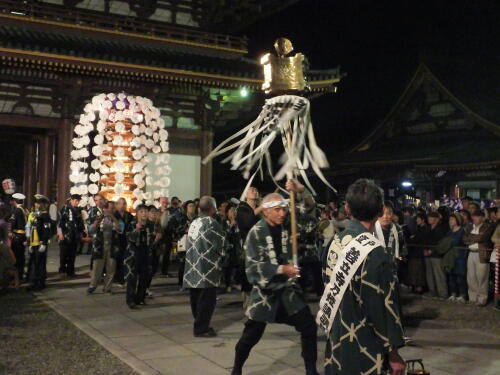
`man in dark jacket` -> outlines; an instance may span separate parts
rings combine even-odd
[[[442,299],[448,299],[448,288],[445,273],[441,263],[442,256],[436,251],[436,246],[447,234],[449,230],[449,226],[441,221],[440,215],[436,212],[430,212],[428,215],[429,230],[427,240],[427,246],[424,250],[425,263],[426,267],[426,277],[427,285],[429,290],[427,296],[430,297],[435,297],[437,296]]]
[[[60,260],[59,273],[72,277],[75,275],[74,264],[78,245],[82,237],[85,228],[81,212],[78,206],[81,198],[81,195],[73,194],[70,198],[69,202],[60,210],[59,221],[57,228],[57,234],[59,242],[60,252]]]

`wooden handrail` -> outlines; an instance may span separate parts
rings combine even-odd
[[[193,29],[173,26],[154,21],[148,20],[143,21],[137,18],[80,9],[68,8],[51,4],[35,3],[26,3],[15,0],[0,0],[0,12],[22,18],[37,19],[87,27],[91,27],[124,32],[171,39],[204,45],[208,47],[213,46],[240,50],[244,53],[247,49],[247,43],[245,38]]]

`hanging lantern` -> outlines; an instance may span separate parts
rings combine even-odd
[[[150,204],[159,205],[152,199],[157,199],[167,192],[166,188],[169,184],[165,178],[154,179],[150,176],[145,177],[149,161],[148,152],[157,153],[168,151],[168,133],[164,128],[164,122],[160,116],[160,112],[149,99],[130,95],[109,93],[96,95],[84,108],[84,112],[79,119],[79,124],[75,126],[75,136],[72,141],[73,144],[70,180],[73,184],[70,192],[82,194],[81,206],[93,202],[88,195],[103,194],[109,201],[121,197],[125,198],[130,206],[136,207],[144,198]],[[168,167],[168,154],[159,154],[160,160],[162,166]],[[148,186],[148,194],[143,190]]]

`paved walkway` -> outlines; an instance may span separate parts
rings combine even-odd
[[[88,284],[88,256],[77,256],[78,276],[75,280],[63,281],[54,273],[57,268],[56,249],[51,249],[47,270],[53,273],[49,287],[38,296],[63,316],[141,374],[168,374],[212,375],[229,374],[234,356],[234,347],[243,329],[244,318],[238,293],[220,295],[212,323],[219,337],[209,339],[192,337],[192,320],[187,293],[179,291],[175,279],[155,278],[152,288],[155,297],[139,310],[130,310],[125,303],[124,290],[116,287],[114,295],[103,294],[100,287],[93,295],[85,295]],[[412,345],[402,349],[401,353],[405,359],[422,358],[432,375],[468,374],[495,375],[500,374],[500,337],[465,329],[451,329],[430,321],[423,321],[418,328],[408,329],[407,334],[415,340]],[[300,338],[293,328],[283,325],[268,325],[262,341],[254,348],[245,367],[245,374],[260,375],[278,374],[282,375],[303,374],[303,363],[300,354]],[[318,346],[319,351],[318,369],[322,368],[321,364],[324,356],[325,336],[320,336]],[[315,312],[317,304],[311,304]]]

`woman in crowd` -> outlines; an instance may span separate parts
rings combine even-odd
[[[426,239],[428,236],[428,230],[426,214],[421,213],[416,214],[416,223],[415,234],[409,238],[408,268],[407,283],[415,293],[422,294],[426,285],[425,265],[423,251]]]
[[[224,263],[225,268],[224,273],[225,283],[227,292],[230,293],[232,289],[232,285],[234,273],[237,269],[243,265],[245,261],[241,238],[236,220],[236,207],[232,204],[228,204],[225,209],[225,216],[226,218],[223,223],[223,229],[226,235],[226,239],[225,243],[226,247],[226,257]]]
[[[468,252],[463,242],[464,230],[462,223],[462,215],[455,213],[450,216],[449,220],[451,243],[452,249],[450,255],[443,257],[443,264],[448,275],[450,296],[448,301],[464,303],[467,301],[467,282],[466,278],[467,264],[467,258]],[[451,264],[446,264],[447,260]]]

